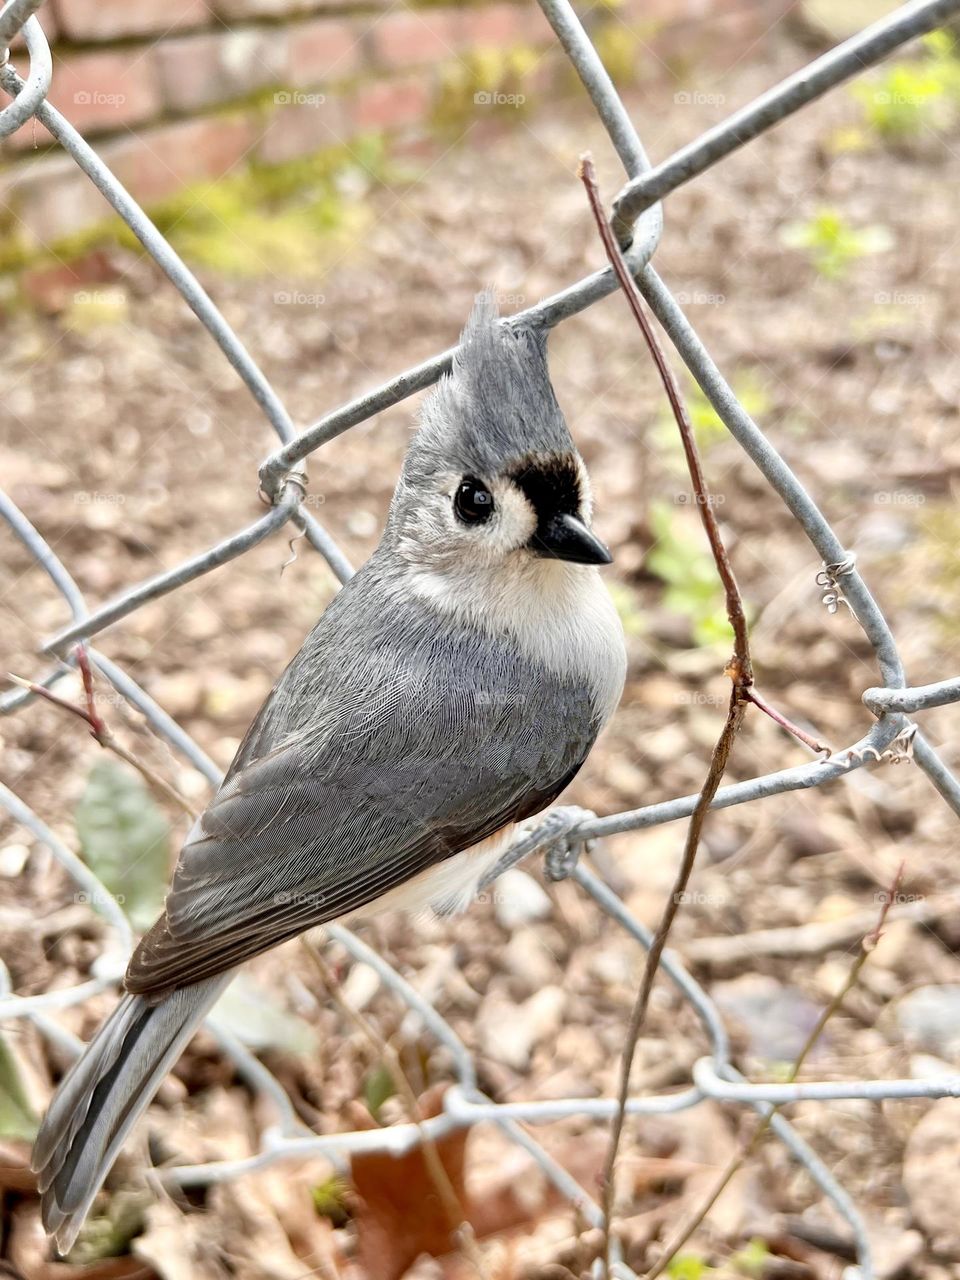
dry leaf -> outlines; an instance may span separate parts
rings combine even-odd
[[[355,1215],[359,1260],[367,1280],[398,1280],[423,1252],[439,1258],[456,1247],[453,1234],[457,1224],[451,1222],[428,1168],[421,1145],[398,1157],[384,1153],[360,1153],[351,1158],[352,1181],[359,1200]],[[458,1130],[436,1142],[436,1150],[454,1192],[469,1217],[464,1181],[467,1130]],[[427,1091],[420,1100],[421,1117],[425,1119],[441,1113],[445,1084]]]

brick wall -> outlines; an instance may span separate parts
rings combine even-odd
[[[84,134],[138,200],[149,206],[196,182],[221,175],[252,160],[274,165],[334,146],[362,132],[423,133],[429,130],[446,69],[468,62],[483,50],[548,50],[553,37],[534,0],[475,0],[469,4],[399,6],[386,0],[47,0],[38,15],[54,50],[54,73],[50,101]],[[0,230],[8,263],[99,225],[110,215],[104,200],[38,123],[31,122],[3,144],[0,153]],[[638,61],[649,43],[696,40],[698,48],[715,47],[719,38],[740,44],[764,33],[786,0],[625,0],[593,9],[591,22],[609,24],[621,50],[635,39]],[[552,63],[549,55],[529,68],[526,74],[543,79]]]

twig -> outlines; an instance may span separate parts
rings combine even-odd
[[[435,1141],[423,1127],[423,1118],[415,1092],[403,1067],[398,1053],[357,1010],[351,1007],[343,997],[339,982],[319,950],[308,935],[302,935],[300,940],[317,969],[332,1000],[361,1033],[379,1057],[386,1063],[398,1092],[402,1097],[410,1119],[420,1131],[424,1161],[450,1222],[452,1238],[458,1239],[481,1280],[488,1280],[486,1268],[464,1208],[444,1166]]]
[[[75,649],[78,667],[83,682],[85,706],[78,705],[38,684],[9,672],[7,678],[12,683],[81,719],[88,725],[91,735],[101,747],[111,751],[139,772],[148,784],[192,818],[196,818],[198,812],[178,790],[149,765],[120,743],[96,708],[94,678],[85,647],[81,642]]]
[[[756,961],[760,957],[794,958],[820,956],[832,950],[848,947],[862,937],[873,921],[873,912],[858,911],[840,919],[752,932],[736,935],[719,935],[694,939],[684,946],[687,963],[721,970]],[[922,925],[931,925],[947,917],[955,916],[960,906],[960,897],[954,892],[933,897],[899,902],[889,909],[888,920],[904,920]]]
[[[815,752],[819,754],[824,753],[828,756],[832,754],[832,748],[809,734],[766,701],[753,685],[745,690],[746,698],[771,719]]]
[[[604,1257],[608,1276],[611,1272],[612,1220],[614,1201],[616,1163],[625,1121],[631,1069],[662,953],[694,866],[705,818],[725,771],[732,745],[742,722],[753,677],[745,608],[719,530],[690,420],[679,388],[645,313],[641,297],[603,212],[592,159],[586,154],[581,159],[580,172],[601,239],[613,269],[658,370],[678,426],[700,514],[725,593],[726,610],[734,635],[734,652],[725,670],[733,682],[727,716],[711,758],[709,769],[689,825],[679,870],[647,956],[642,979],[629,1024],[622,1060],[617,1112],[614,1118],[601,1191],[604,1232]]]
[[[851,965],[844,982],[825,1007],[796,1058],[787,1076],[787,1084],[796,1080],[809,1054],[830,1020],[857,982],[860,972],[879,941],[890,907],[897,898],[904,871],[904,864],[900,863],[890,889],[884,896],[879,914],[872,930],[862,937],[859,950]],[[707,1199],[678,1231],[651,1270],[646,1273],[646,1280],[656,1280],[674,1259],[679,1251],[704,1221],[736,1174],[755,1151],[769,1128],[772,1119],[778,1108],[772,1105],[759,1122],[750,1138],[731,1159]]]

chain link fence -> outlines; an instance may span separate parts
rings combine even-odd
[[[713,808],[746,804],[778,793],[827,785],[868,764],[911,755],[945,803],[960,816],[960,784],[912,718],[915,713],[960,700],[960,677],[909,688],[892,630],[846,548],[793,472],[740,403],[651,263],[661,233],[663,198],[835,86],[960,13],[960,0],[914,0],[805,67],[653,167],[626,110],[572,6],[564,0],[540,0],[541,7],[593,103],[625,170],[627,182],[613,203],[613,222],[642,294],[720,418],[793,516],[823,564],[817,579],[828,616],[843,602],[860,625],[875,655],[880,682],[861,695],[875,721],[863,737],[830,756],[719,788]],[[12,101],[0,111],[0,137],[7,137],[35,116],[99,189],[187,302],[249,390],[282,444],[262,465],[258,482],[271,507],[260,519],[166,573],[147,579],[91,611],[67,568],[22,511],[0,492],[0,515],[60,591],[72,620],[39,647],[53,663],[37,681],[49,689],[72,667],[73,649],[153,600],[209,573],[293,524],[344,582],[352,567],[327,530],[307,511],[304,460],[325,442],[437,381],[451,366],[451,348],[297,432],[279,397],[198,281],[120,183],[65,118],[45,101],[53,73],[48,44],[35,14],[40,0],[9,0],[0,11],[0,47],[22,32],[30,64],[25,80],[4,60],[0,83]],[[444,1096],[442,1114],[418,1124],[320,1136],[304,1128],[281,1085],[262,1064],[211,1019],[208,1025],[247,1082],[275,1105],[277,1124],[262,1133],[259,1152],[245,1159],[174,1168],[163,1175],[182,1187],[219,1183],[285,1159],[315,1155],[341,1159],[361,1150],[400,1154],[424,1141],[481,1123],[492,1124],[529,1153],[589,1224],[601,1226],[602,1212],[591,1196],[535,1141],[531,1126],[570,1117],[609,1119],[617,1107],[613,1098],[494,1103],[479,1092],[474,1059],[446,1021],[389,963],[347,930],[333,925],[327,930],[353,957],[367,964],[452,1055],[458,1080]],[[847,1191],[777,1109],[795,1102],[960,1097],[960,1077],[773,1084],[747,1081],[733,1065],[729,1038],[718,1008],[673,953],[666,952],[660,967],[696,1013],[709,1048],[681,1091],[630,1098],[630,1116],[681,1112],[711,1099],[756,1110],[849,1225],[857,1261],[849,1276],[869,1280],[876,1274],[866,1224]],[[543,851],[552,876],[567,876],[644,949],[653,937],[598,875],[565,855],[572,844],[680,819],[694,812],[695,794],[600,818],[579,810],[558,810],[512,848],[496,871]],[[116,934],[115,957],[128,954],[133,938],[122,908],[86,865],[13,793],[0,785],[0,805],[51,852]],[[0,1019],[27,1018],[49,1039],[76,1052],[79,1044],[46,1015],[114,987],[122,968],[116,958],[84,984],[29,997],[15,996],[0,965]],[[214,787],[221,780],[218,768],[178,725],[129,675],[92,646],[87,649],[92,666]],[[614,273],[606,267],[506,321],[554,326],[616,290]],[[0,699],[4,715],[25,709],[35,695],[19,689]],[[611,1272],[622,1279],[636,1276],[617,1254]]]

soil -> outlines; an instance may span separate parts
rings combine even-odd
[[[912,684],[946,678],[960,667],[957,483],[960,313],[956,250],[957,136],[925,134],[895,148],[868,134],[856,149],[838,142],[861,117],[856,101],[841,89],[670,197],[656,264],[716,360],[851,550],[892,625]],[[860,939],[781,955],[762,938],[729,957],[698,944],[779,928],[799,931],[875,912],[902,862],[898,906],[923,905],[924,919],[895,917],[804,1068],[809,1079],[901,1077],[960,1066],[960,1039],[905,1028],[900,1006],[916,988],[959,983],[954,817],[914,766],[856,769],[842,782],[715,813],[670,944],[724,1009],[738,1067],[751,1078],[777,1078],[847,974]],[[111,249],[103,288],[123,292],[123,315],[91,326],[22,306],[4,321],[0,453],[7,489],[68,567],[92,606],[177,563],[258,518],[257,467],[276,441],[245,389],[179,297],[142,258]],[[581,151],[592,149],[607,200],[621,181],[599,124],[577,100],[536,103],[509,128],[404,158],[414,175],[358,189],[368,215],[363,233],[320,278],[203,279],[301,426],[453,343],[477,290],[491,284],[513,312],[601,265],[602,255],[574,169]],[[661,389],[622,298],[614,296],[561,326],[549,346],[557,392],[593,478],[597,529],[615,551],[609,576],[628,627],[631,670],[620,711],[565,799],[606,814],[698,791],[725,712],[727,645],[704,637],[723,597],[704,582],[704,544]],[[523,880],[452,921],[389,918],[361,931],[435,1006],[476,1056],[481,1086],[497,1101],[610,1096],[644,956],[571,882],[547,887],[547,907],[510,917],[511,894],[540,903]],[[284,532],[210,575],[138,610],[96,640],[225,768],[255,710],[337,586],[322,558]],[[772,703],[837,749],[859,739],[871,722],[860,693],[880,681],[875,659],[850,611],[823,608],[815,550],[736,443],[707,423],[705,461],[733,564],[750,608],[758,686]],[[308,1195],[331,1171],[316,1160],[195,1192],[186,1219],[171,1204],[152,1211],[141,1253],[160,1275],[268,1276],[357,1273],[357,1239],[370,1223],[319,1220]],[[914,1125],[941,1107],[938,1134],[960,1136],[949,1102],[850,1102],[793,1106],[788,1116],[857,1202],[875,1238],[881,1276],[960,1277],[957,1179],[934,1206],[924,1203],[925,1147],[911,1147]],[[840,1277],[848,1228],[777,1141],[764,1141],[686,1250],[733,1275]],[[628,1122],[619,1194],[628,1262],[642,1271],[754,1127],[754,1112],[704,1104],[690,1111]],[[105,934],[49,853],[23,829],[7,822],[0,909],[13,991],[25,995],[86,980]],[[322,1132],[353,1128],[377,1054],[325,990],[304,949],[294,944],[249,966],[257,987],[320,1031],[315,1052],[264,1051],[304,1120]],[[151,1112],[153,1158],[178,1163],[248,1155],[271,1117],[204,1032]],[[309,460],[311,508],[357,564],[373,549],[416,415],[410,400],[332,441]],[[74,849],[74,812],[100,751],[80,723],[39,702],[3,720],[4,780]],[[729,69],[697,71],[702,93],[675,101],[662,81],[633,89],[629,105],[653,157],[660,158],[807,59],[782,34]],[[586,1268],[597,1243],[568,1204],[540,1187],[518,1227],[480,1241],[491,1275],[568,1276]],[[36,644],[68,620],[65,605],[31,557],[9,535],[2,545],[3,668],[33,677],[47,669]],[[671,890],[685,829],[676,823],[606,840],[592,858],[639,920],[653,927]],[[640,1094],[681,1088],[708,1046],[693,1010],[661,978],[637,1052],[633,1085]],[[331,942],[324,949],[348,996],[400,1051],[418,1085],[452,1080],[452,1062],[404,1007]],[[827,206],[853,228],[886,227],[890,248],[852,257],[839,279],[823,274],[783,233]],[[806,762],[810,751],[752,710],[734,750],[727,781]],[[100,703],[117,734],[198,803],[208,787],[116,698]],[[605,1135],[596,1120],[540,1125],[535,1134],[595,1192]],[[467,1144],[467,1175],[488,1205],[501,1189],[513,1148],[481,1125]],[[33,1066],[31,1087],[40,1106],[63,1057],[19,1022],[7,1034]],[[951,766],[960,764],[954,709],[925,712],[923,728]],[[89,1037],[109,997],[50,1016],[77,1036]],[[748,1273],[729,1260],[753,1240],[764,1242],[768,1269]],[[415,1276],[476,1274],[456,1257],[414,1265]],[[36,1242],[35,1203],[23,1192],[14,1239]],[[175,1272],[169,1259],[190,1246],[193,1271]],[[253,1243],[237,1257],[237,1223]],[[137,1181],[130,1160],[113,1184]]]

